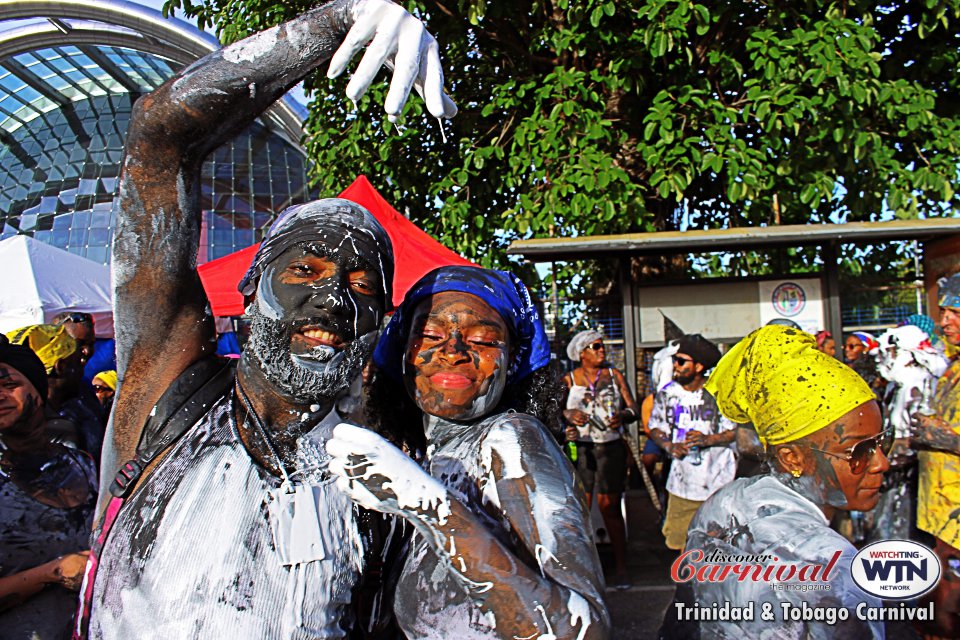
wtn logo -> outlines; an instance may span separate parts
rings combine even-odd
[[[926,581],[928,577],[927,559],[922,560],[918,563],[907,560],[880,560],[870,561],[866,559],[860,559],[867,579],[871,581],[880,580],[889,582],[891,571],[894,575],[893,582],[900,583],[917,579]]]
[[[900,600],[914,598],[932,589],[940,579],[942,569],[938,557],[928,548],[915,542],[904,540],[890,540],[874,543],[860,550],[853,559],[850,568],[852,579],[866,593],[888,600]]]

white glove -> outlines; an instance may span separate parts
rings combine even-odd
[[[337,478],[337,487],[363,507],[386,513],[391,513],[417,520],[433,520],[443,525],[450,511],[449,499],[445,487],[427,473],[399,449],[379,435],[365,428],[342,423],[334,428],[332,437],[326,442],[326,449],[332,457],[328,468]]]
[[[337,77],[344,71],[349,60],[369,42],[368,47],[347,86],[347,97],[357,102],[366,92],[378,71],[384,64],[393,69],[393,76],[384,107],[390,121],[394,123],[402,111],[412,86],[424,100],[430,113],[437,118],[454,118],[458,109],[444,91],[444,81],[437,41],[425,28],[422,22],[400,6],[387,0],[357,0],[352,9],[354,23],[341,46],[332,57],[328,73],[329,78]]]

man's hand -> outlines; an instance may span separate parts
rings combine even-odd
[[[328,469],[337,477],[337,487],[365,508],[398,515],[415,520],[435,520],[442,524],[449,513],[449,499],[445,488],[394,445],[370,430],[341,422],[333,431],[333,437],[325,443],[327,451],[333,458]]]
[[[695,430],[691,430],[686,432],[685,441],[687,448],[696,446],[702,448],[712,446],[710,436]]]
[[[915,446],[924,448],[950,452],[960,455],[960,436],[946,422],[935,416],[914,414],[911,423],[911,443]]]
[[[565,437],[568,442],[573,442],[578,440],[579,436],[579,432],[576,427],[569,426],[565,428]]]
[[[689,452],[688,442],[673,442],[668,444],[667,451],[674,459],[683,459]]]
[[[381,66],[385,64],[394,71],[384,107],[390,121],[395,122],[401,113],[412,86],[423,99],[430,113],[436,118],[453,118],[457,112],[456,106],[444,91],[444,81],[437,42],[420,21],[402,7],[387,0],[356,0],[352,8],[354,23],[343,42],[330,61],[328,77],[337,77],[344,71],[348,62],[365,44],[370,43],[347,86],[347,96],[356,102],[365,94]]]

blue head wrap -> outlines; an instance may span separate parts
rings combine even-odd
[[[374,361],[377,367],[395,379],[400,380],[412,313],[421,301],[437,293],[452,291],[475,295],[497,312],[506,323],[517,345],[508,370],[507,384],[521,380],[531,373],[547,364],[550,358],[549,342],[537,310],[525,285],[512,273],[469,266],[447,266],[435,269],[420,279],[407,293],[381,336],[374,354]]]
[[[960,308],[960,272],[938,281],[938,306],[946,308]]]

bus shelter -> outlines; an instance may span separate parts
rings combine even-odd
[[[826,328],[842,343],[841,294],[839,280],[839,260],[843,245],[864,245],[894,241],[918,241],[923,257],[923,283],[928,309],[936,309],[936,279],[960,270],[960,218],[930,219],[807,225],[787,225],[678,232],[657,232],[565,238],[539,238],[512,242],[507,252],[533,262],[547,262],[592,259],[619,261],[626,373],[631,380],[637,381],[637,349],[663,346],[664,340],[661,310],[687,332],[696,332],[718,342],[732,343],[775,317],[791,318],[807,330]],[[630,280],[629,259],[646,255],[681,255],[776,249],[817,245],[823,264],[819,274],[784,274],[761,278],[741,277],[663,282]]]

